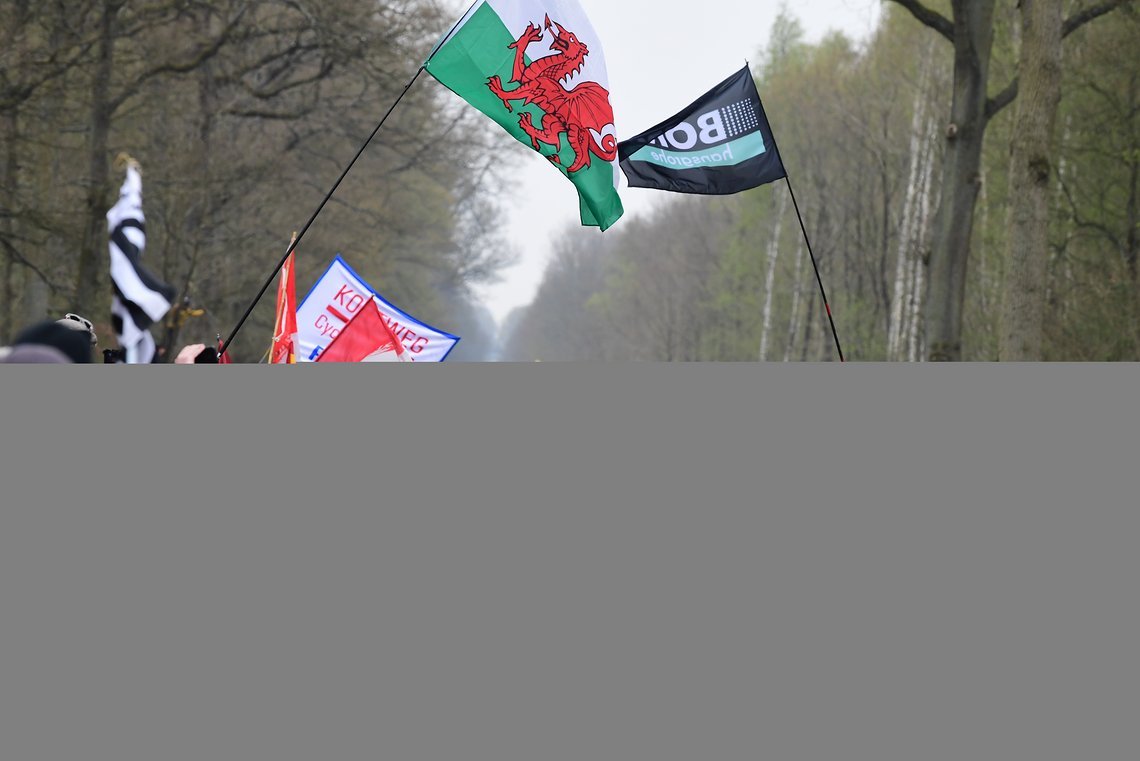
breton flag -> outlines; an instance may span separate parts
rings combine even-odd
[[[619,144],[620,165],[631,187],[642,187],[682,193],[720,195],[736,193],[785,178],[786,173],[779,155],[750,70],[746,65],[742,70],[725,80],[681,112],[633,138]]]
[[[374,297],[356,313],[327,348],[317,357],[316,362],[341,363],[374,362],[393,362],[410,361],[407,356],[407,351],[400,340],[396,338],[381,314]]]
[[[107,213],[110,242],[111,277],[114,290],[112,305],[112,323],[120,346],[126,350],[126,363],[131,364],[149,364],[153,359],[157,348],[149,330],[150,326],[164,317],[171,307],[176,290],[160,280],[142,265],[141,257],[145,247],[145,222],[142,210],[141,176],[137,162],[129,158],[126,169],[126,178],[121,188],[119,200]]]
[[[576,0],[481,0],[468,11],[450,34],[441,40],[425,63],[425,69],[445,86],[503,127],[507,132],[545,157],[575,185],[579,195],[581,224],[608,229],[624,213],[618,193],[617,142],[604,53],[591,24]]]

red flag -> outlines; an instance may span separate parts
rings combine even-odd
[[[223,342],[220,336],[217,337],[218,364],[230,364],[232,362],[228,354],[228,350],[223,351]]]
[[[295,252],[291,251],[281,272],[277,297],[277,307],[270,360],[271,364],[296,364],[295,337],[297,332],[294,261]]]
[[[389,362],[408,361],[407,353],[403,345],[394,335],[384,319],[374,299],[370,299],[344,327],[332,342],[317,358],[316,362]]]

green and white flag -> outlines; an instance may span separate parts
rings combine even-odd
[[[589,21],[576,0],[483,0],[472,7],[451,33],[441,40],[425,64],[425,69],[445,86],[502,126],[510,135],[539,152],[567,176],[579,192],[582,224],[608,229],[624,213],[618,193],[617,141],[603,50]]]

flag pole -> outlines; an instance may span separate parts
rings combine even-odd
[[[780,160],[780,164],[784,169],[784,177],[810,258],[812,263],[835,343],[841,364],[846,361],[840,344],[831,310],[824,287],[817,261],[811,246],[804,221],[799,208],[790,179],[775,137],[775,130],[771,129],[773,149]],[[750,70],[750,62],[746,61],[746,65]]]
[[[813,266],[835,343],[841,364],[846,361],[840,344],[831,310],[823,284],[819,268],[810,243],[806,229],[790,180],[785,171],[785,179],[801,229]]]
[[[291,243],[279,262],[265,282],[222,346],[219,353],[224,352],[229,346],[288,259],[306,233],[365,150],[378,133],[398,105],[425,69],[426,61],[418,69],[372,132],[362,145],[303,227]]]
[[[481,0],[473,0],[470,6],[457,20],[450,30],[439,41],[404,88],[329,191],[316,210],[291,243],[281,259],[222,346],[219,354],[227,349],[273,281],[310,227],[357,161],[410,89],[426,69],[427,65],[442,46]]]

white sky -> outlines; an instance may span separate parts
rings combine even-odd
[[[619,140],[631,137],[679,111],[746,63],[757,63],[782,0],[579,0],[604,47]],[[500,324],[510,310],[529,303],[541,281],[553,237],[569,223],[578,224],[578,200],[574,186],[546,161],[521,144],[513,145],[518,172],[503,191],[509,234],[520,254],[520,264],[503,272],[502,282],[480,289],[479,295]],[[785,4],[803,25],[808,42],[816,42],[830,30],[842,30],[854,39],[864,39],[874,27],[880,12],[880,0],[789,0]],[[626,186],[622,176],[620,190],[626,216],[610,230],[617,231],[628,218],[646,211],[672,194]]]

